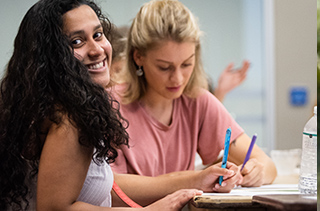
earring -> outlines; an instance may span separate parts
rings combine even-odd
[[[140,66],[138,70],[136,70],[136,75],[138,76],[142,76],[143,74],[142,66],[141,68]]]

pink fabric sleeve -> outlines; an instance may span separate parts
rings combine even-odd
[[[201,118],[200,123],[203,125],[200,125],[199,137],[198,146],[198,152],[203,161],[204,166],[205,165],[213,163],[217,159],[217,155],[216,150],[221,151],[224,147],[225,134],[228,127],[231,127],[232,132],[230,144],[245,131],[239,126],[226,109],[218,99],[214,95],[207,91],[205,93],[200,96],[202,109],[203,112],[200,117]]]

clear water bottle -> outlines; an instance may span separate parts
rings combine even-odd
[[[299,189],[300,193],[309,194],[317,195],[317,105],[314,108],[314,114],[311,118],[306,124],[303,131],[302,149],[301,166],[300,170]]]

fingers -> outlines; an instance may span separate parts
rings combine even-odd
[[[243,66],[235,72],[234,73],[236,78],[237,76],[239,82],[240,80],[241,82],[247,77],[247,73],[250,66],[250,63],[248,61],[244,61],[243,64]]]
[[[237,78],[237,81],[240,83],[246,79],[248,70],[250,66],[250,64],[246,59],[243,63],[243,66],[235,71],[232,72],[235,78]]]
[[[228,65],[223,72],[227,72],[232,70],[234,66],[234,63],[229,63]]]
[[[213,190],[213,189],[216,183],[218,183],[219,176],[233,177],[231,176],[234,175],[234,170],[230,170],[226,168],[221,168],[221,163],[219,163],[214,165],[213,165],[199,172],[199,173],[195,180],[196,181],[196,185],[194,187],[202,190],[206,192],[211,192],[216,190]]]
[[[259,168],[255,168],[249,173],[251,174],[244,175],[243,178],[241,185],[243,186],[250,187],[258,187],[262,185],[263,183],[263,172],[259,172],[261,171],[257,169]]]
[[[248,60],[244,60],[243,62],[243,66],[242,66],[241,70],[245,72],[249,69],[250,65],[249,61]]]
[[[242,64],[242,67],[241,67],[237,69],[233,69],[234,67],[234,63],[229,63],[227,67],[225,68],[224,72],[232,71],[234,73],[238,73],[242,75],[245,75],[247,72],[250,66],[250,62],[248,60],[244,60]]]
[[[160,210],[173,211],[177,211],[182,209],[187,202],[195,196],[197,195],[201,195],[203,193],[201,190],[193,189],[182,189],[168,195],[162,199],[152,204],[145,208],[145,210],[156,211]]]
[[[168,201],[171,201],[171,205],[173,205],[173,210],[177,209],[179,210],[191,199],[195,196],[197,195],[201,195],[203,192],[199,190],[195,189],[181,189],[183,190],[179,190],[170,195],[164,198],[165,199],[167,198]]]
[[[243,186],[260,186],[263,184],[264,174],[264,168],[262,164],[257,160],[253,158],[248,161],[245,166],[241,172],[241,173],[243,176],[243,180],[241,184]]]
[[[232,165],[233,166],[237,168],[238,167],[234,164],[230,162],[227,162],[227,167],[225,168],[221,168],[221,164],[223,163],[220,162],[214,165],[209,167],[210,169],[211,167],[211,172],[209,172],[213,175],[219,176],[223,176],[226,177],[226,178],[231,176],[234,175],[234,169],[230,169]]]
[[[223,182],[221,183],[221,187],[217,182],[214,186],[213,191],[222,192],[230,192],[234,187],[242,182],[242,176],[240,172],[240,168],[234,164],[230,162],[227,162],[228,173],[227,171],[226,174],[222,175],[223,177]]]
[[[263,185],[264,171],[263,172],[262,168],[255,167],[249,174],[243,175],[243,180],[241,184],[243,186],[258,187],[262,185]]]

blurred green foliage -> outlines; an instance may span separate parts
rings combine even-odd
[[[317,64],[317,99],[319,99],[320,85],[320,0],[317,0],[317,53],[318,57]],[[318,176],[317,183],[317,188],[319,191],[320,183],[319,185],[320,177],[320,157],[319,148],[317,150],[317,178]],[[320,203],[319,198],[320,196],[318,191],[318,203],[317,210],[319,211],[320,209]],[[317,118],[317,131],[319,131],[319,118]],[[319,142],[317,140],[317,144],[319,147]]]
[[[319,65],[319,55],[320,47],[319,49],[320,45],[320,38],[319,40],[320,36],[319,30],[320,26],[320,12],[319,14],[320,8],[320,0],[317,0],[317,46],[318,62],[318,67]]]
[[[319,81],[320,77],[320,73],[319,75],[320,67],[320,0],[317,0],[317,53],[318,57],[317,68],[317,92],[318,90],[317,94],[319,97],[319,88],[320,88],[319,84],[320,80]]]

